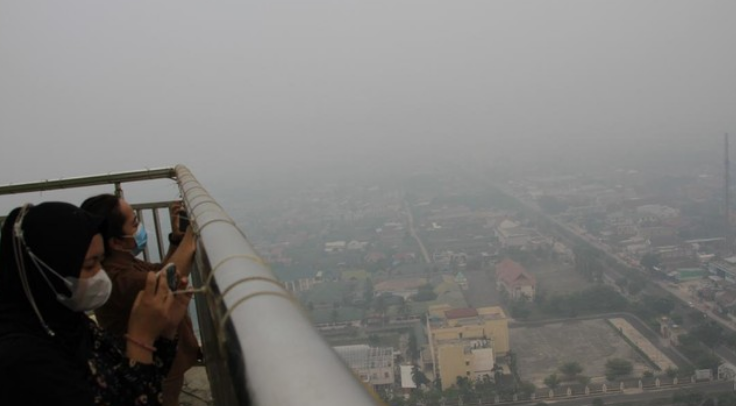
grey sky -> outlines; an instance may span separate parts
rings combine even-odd
[[[635,150],[640,143],[665,149],[678,145],[717,144],[724,132],[736,133],[736,33],[734,1],[595,1],[591,0],[499,1],[148,1],[0,0],[0,166],[0,184],[185,163],[210,186],[220,177],[254,179],[280,168],[279,173],[352,164],[469,155],[476,159],[509,159],[595,149],[601,152]]]

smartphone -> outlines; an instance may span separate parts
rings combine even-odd
[[[176,265],[173,263],[168,263],[162,272],[165,272],[165,276],[167,284],[170,290],[173,291],[177,290],[179,282],[179,278],[176,269]]]
[[[180,232],[186,232],[186,231],[190,224],[188,216],[186,211],[182,210],[183,211],[179,211],[179,223],[178,227]]]

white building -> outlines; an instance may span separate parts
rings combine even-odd
[[[355,345],[332,347],[337,353],[363,382],[368,383],[374,386],[393,384],[395,379],[394,374],[394,357],[392,348],[377,348],[363,344],[359,345]]]

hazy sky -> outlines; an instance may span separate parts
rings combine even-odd
[[[453,156],[493,160],[546,155],[595,148],[602,154],[625,150],[635,153],[641,143],[663,149],[703,145],[717,147],[724,132],[736,133],[736,2],[660,0],[422,1],[150,1],[0,0],[0,184],[185,163],[213,190],[218,178],[265,178],[277,168],[280,175],[323,167],[389,165],[402,159],[435,159]]]

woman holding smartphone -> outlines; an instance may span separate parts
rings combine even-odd
[[[102,231],[106,253],[103,265],[110,277],[113,287],[110,298],[105,305],[94,311],[101,326],[116,334],[124,335],[126,321],[129,316],[135,300],[135,292],[141,289],[149,275],[162,270],[163,265],[144,261],[136,257],[146,247],[147,235],[134,210],[124,199],[107,193],[89,198],[80,206],[85,210],[106,220],[106,225]],[[181,322],[178,329],[179,346],[171,371],[164,381],[164,406],[177,406],[184,380],[184,373],[196,363],[199,353],[199,345],[194,333],[191,319],[187,315]],[[172,233],[169,238],[171,246],[163,264],[171,262],[175,264],[179,277],[188,277],[195,252],[195,242],[191,228],[179,231],[179,214],[181,207],[173,206],[171,210]]]
[[[176,333],[187,308],[191,296],[171,294],[163,278],[148,274],[135,295],[123,336],[112,335],[97,326],[85,313],[105,304],[113,287],[101,263],[105,249],[101,232],[103,220],[67,203],[51,202],[35,206],[27,205],[12,211],[4,222],[0,236],[0,383],[0,405],[160,405],[162,397],[162,381],[170,369],[176,350]]]

